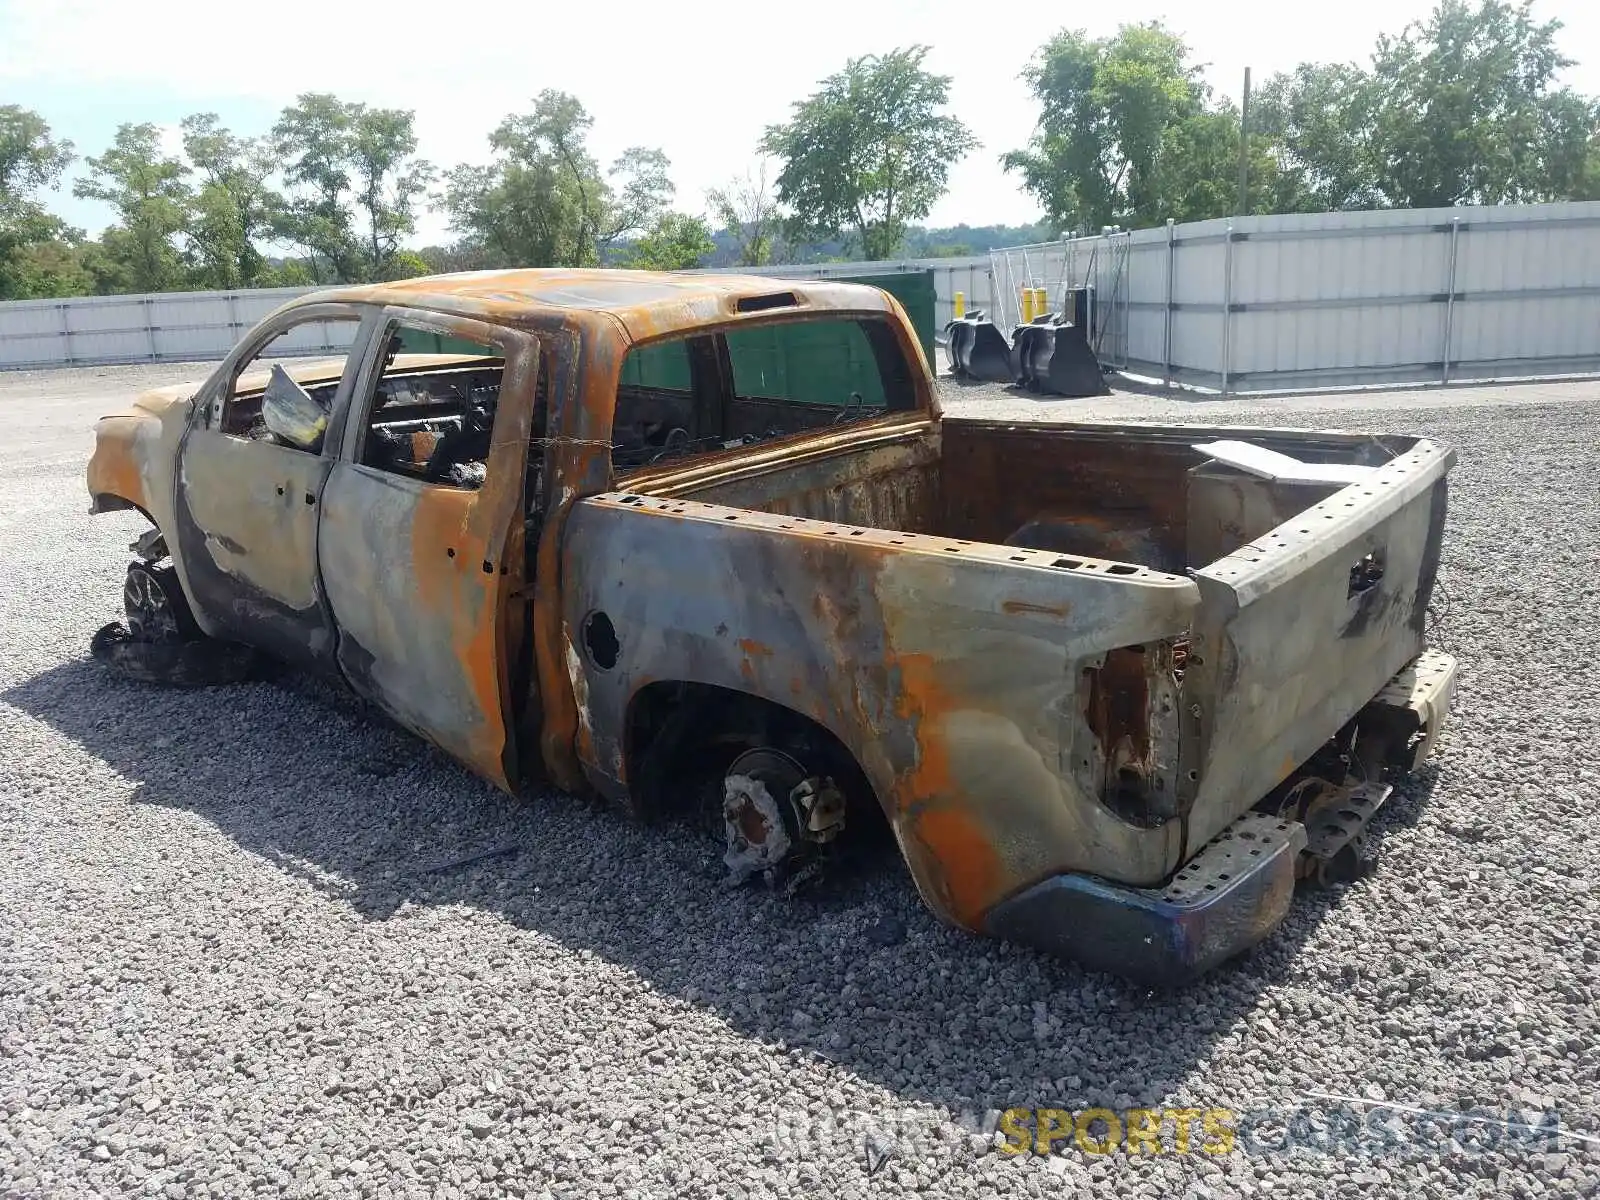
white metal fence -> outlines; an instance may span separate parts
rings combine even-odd
[[[164,293],[0,302],[0,369],[208,360],[222,359],[248,329],[280,305],[315,288],[282,288],[220,292]],[[820,264],[743,269],[748,273],[790,278],[835,278],[929,269],[935,270],[937,291],[936,320],[940,328],[952,317],[951,293],[964,288],[972,294],[987,294],[988,260],[975,258]],[[294,354],[317,353],[339,348],[331,342],[316,343],[316,327],[293,343],[275,344],[268,353]]]
[[[61,299],[0,302],[0,368],[57,366],[222,359],[248,329],[285,301],[313,289],[285,288],[251,290],[81,297]],[[310,344],[318,327],[313,325],[297,345],[279,347],[284,353],[316,353],[332,347]]]
[[[952,317],[954,293],[995,315],[1007,331],[1017,315],[1018,285],[1049,287],[1056,306],[1064,286],[1090,284],[1096,290],[1092,337],[1102,360],[1134,374],[1194,388],[1244,391],[1600,373],[1600,201],[1549,205],[1303,214],[1223,219],[1047,244],[982,257],[766,268],[761,273],[784,277],[838,277],[898,270],[933,271],[940,328]],[[262,316],[304,288],[222,293],[183,293],[0,303],[0,368],[220,358]]]
[[[1020,286],[1048,286],[1054,308],[1064,287],[1092,285],[1096,302],[1090,338],[1102,360],[1134,374],[1183,385],[1229,392],[1540,377],[1600,372],[1600,201],[1549,205],[1347,212],[1220,219],[997,252],[991,273],[999,295],[985,296],[1006,329],[1016,318]]]

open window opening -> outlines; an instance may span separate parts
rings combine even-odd
[[[314,454],[320,453],[335,399],[360,324],[358,317],[320,317],[297,322],[271,338],[237,370],[222,401],[220,432],[231,436],[269,442]]]
[[[471,490],[483,486],[492,430],[505,366],[504,352],[499,348],[396,322],[387,334],[359,448],[359,461],[369,467],[427,482]]]
[[[736,448],[916,407],[914,381],[891,326],[881,318],[832,317],[780,320],[736,327],[723,333],[671,339],[634,347],[623,362],[613,429],[613,464],[619,471]]]

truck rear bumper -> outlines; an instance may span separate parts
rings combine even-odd
[[[1247,811],[1208,843],[1162,887],[1136,888],[1084,874],[1062,874],[1045,880],[1001,902],[988,912],[983,926],[990,934],[1076,960],[1087,966],[1155,987],[1180,986],[1265,939],[1285,917],[1296,885],[1298,860],[1308,845],[1308,830],[1298,821]],[[1408,664],[1372,701],[1365,714],[1383,727],[1396,754],[1389,764],[1405,772],[1416,768],[1433,751],[1446,722],[1453,698],[1457,664],[1453,657],[1430,649]],[[1341,815],[1364,826],[1379,804],[1341,809]]]
[[[1389,764],[1405,772],[1417,769],[1434,750],[1448,718],[1453,702],[1458,665],[1453,656],[1429,648],[1399,672],[1366,708],[1371,721],[1384,727],[1393,742],[1393,761]]]
[[[1285,917],[1295,889],[1297,858],[1306,845],[1306,829],[1298,822],[1251,812],[1240,817],[1202,849],[1163,887],[1135,888],[1080,874],[1063,874],[1045,880],[995,906],[986,917],[985,928],[990,934],[1079,961],[1088,968],[1110,972],[1152,987],[1180,986],[1267,937]]]

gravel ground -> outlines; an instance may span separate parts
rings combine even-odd
[[[194,373],[153,367],[0,375],[0,410],[12,417],[0,480],[0,1187],[7,1195],[882,1196],[1588,1195],[1600,1188],[1600,892],[1593,881],[1600,711],[1584,658],[1600,641],[1600,391],[1593,384],[1237,403],[1122,397],[1081,405],[950,386],[951,408],[1006,416],[1071,413],[1428,431],[1460,448],[1446,553],[1444,645],[1463,659],[1456,715],[1441,755],[1381,818],[1379,872],[1333,896],[1303,895],[1271,944],[1177,996],[1145,995],[1115,980],[938,926],[892,861],[807,903],[719,890],[714,852],[685,833],[648,834],[555,793],[511,802],[334,693],[293,678],[186,694],[110,682],[85,656],[90,633],[113,616],[135,518],[88,518],[81,480],[91,421],[134,390]],[[1161,1154],[1000,1154],[992,1126],[997,1109],[1214,1106],[1269,1115],[1227,1153],[1179,1152],[1168,1124]],[[1411,1112],[1368,1108],[1377,1101],[1442,1112],[1556,1113],[1567,1138],[1510,1144],[1492,1125],[1455,1124],[1461,1147]],[[1378,1112],[1360,1143],[1327,1138],[1323,1122],[1343,1112]],[[429,867],[514,842],[521,852],[442,872]],[[871,936],[885,916],[905,923],[901,941]]]

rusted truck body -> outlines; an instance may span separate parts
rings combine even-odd
[[[789,878],[875,824],[891,832],[923,899],[943,919],[1155,984],[1178,984],[1260,941],[1283,919],[1298,880],[1349,864],[1395,776],[1422,764],[1447,718],[1456,664],[1424,644],[1454,452],[1421,438],[1321,432],[944,418],[924,352],[894,298],[867,286],[730,276],[509,270],[320,292],[290,303],[254,329],[204,383],[154,392],[100,424],[87,478],[93,512],[137,507],[153,525],[130,569],[129,616],[152,636],[241,642],[340,680],[501,789],[539,778],[651,817],[711,796],[732,877]],[[284,401],[321,416],[310,433],[282,432]],[[333,349],[332,358],[261,369],[295,347]]]

